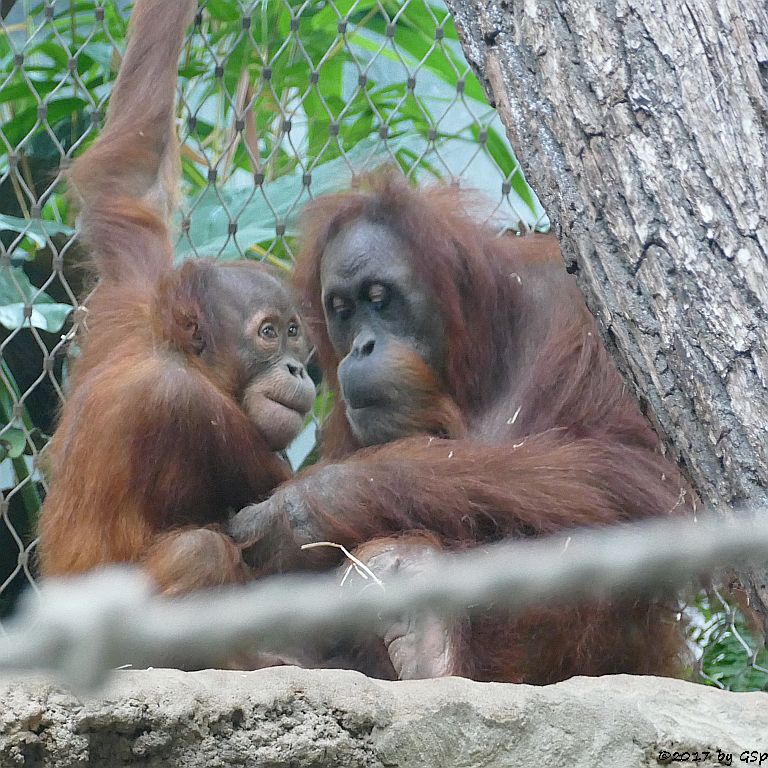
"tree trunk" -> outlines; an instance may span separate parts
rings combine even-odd
[[[527,178],[542,200],[565,253],[619,365],[707,505],[727,508],[749,499],[763,505],[768,499],[768,9],[767,0],[447,0],[468,58],[498,110]],[[748,593],[768,629],[768,580],[764,569],[748,578]]]

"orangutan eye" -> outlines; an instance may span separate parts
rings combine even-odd
[[[299,324],[292,322],[288,325],[287,333],[289,337],[298,337],[300,332]]]
[[[273,323],[269,322],[264,322],[261,326],[259,330],[259,335],[263,338],[270,339],[274,339],[278,337],[277,331]]]
[[[352,312],[352,307],[351,302],[337,295],[333,295],[329,303],[331,311],[335,316],[343,320],[348,318]]]
[[[368,288],[368,299],[371,305],[376,309],[382,309],[387,305],[389,298],[389,293],[387,289],[383,284],[375,283]]]

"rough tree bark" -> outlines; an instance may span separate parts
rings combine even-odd
[[[723,510],[748,499],[763,505],[768,499],[768,64],[768,5],[765,0],[447,0],[468,58],[496,106],[529,181],[542,200],[572,268],[622,370],[707,504]],[[749,596],[768,628],[768,576],[764,569],[747,579]]]

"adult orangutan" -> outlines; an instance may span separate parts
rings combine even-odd
[[[166,595],[238,581],[248,576],[239,548],[215,524],[225,523],[228,511],[265,497],[291,473],[278,453],[296,436],[314,399],[314,387],[302,366],[308,350],[294,301],[284,285],[262,266],[249,262],[219,264],[199,260],[174,268],[168,220],[172,211],[179,165],[174,122],[177,63],[185,31],[197,8],[195,0],[136,0],[130,40],[111,99],[106,127],[94,145],[75,163],[68,177],[82,202],[82,229],[100,280],[88,303],[87,330],[69,382],[70,389],[51,448],[54,475],[40,521],[39,563],[44,577],[79,573],[112,562],[140,563]]]
[[[281,486],[269,500],[243,509],[232,521],[230,531],[237,540],[251,544],[250,558],[272,570],[327,566],[334,562],[335,549],[299,550],[300,544],[328,539],[352,549],[384,578],[391,569],[416,570],[437,551],[470,547],[507,538],[539,536],[578,526],[599,526],[683,512],[687,507],[687,487],[674,466],[658,452],[658,439],[629,396],[597,334],[595,324],[551,237],[498,238],[467,216],[460,192],[447,188],[415,190],[390,172],[370,177],[352,191],[315,200],[307,209],[296,278],[321,364],[337,397],[322,443],[323,463]],[[635,594],[624,599],[533,609],[513,619],[491,609],[451,623],[422,613],[376,630],[388,655],[365,647],[358,667],[371,674],[399,678],[460,674],[478,679],[548,683],[577,674],[674,672],[681,643],[680,629],[664,600]]]

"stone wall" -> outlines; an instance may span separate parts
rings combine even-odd
[[[757,765],[763,752],[763,765],[768,767],[768,695],[761,693],[728,693],[695,684],[661,678],[618,676],[593,679],[579,677],[551,687],[479,683],[458,679],[390,683],[375,681],[353,672],[278,668],[246,673],[210,670],[192,673],[169,670],[125,671],[117,673],[109,689],[92,698],[78,697],[42,680],[0,678],[0,767],[134,766],[144,768],[216,768],[223,766],[342,768],[398,766],[404,768],[509,768],[521,766],[631,767],[664,765],[677,752],[701,758],[698,765]]]

